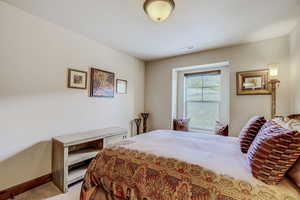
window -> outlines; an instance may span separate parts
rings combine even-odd
[[[214,71],[195,73],[184,74],[185,80],[185,85],[184,89],[185,99],[185,117],[191,119],[190,124],[190,129],[214,130],[215,126],[215,122],[220,119],[220,112],[221,90],[221,71],[217,70],[218,71]]]

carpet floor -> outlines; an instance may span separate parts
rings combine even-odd
[[[79,200],[80,191],[81,187],[81,182],[69,188],[69,189],[68,193],[64,194],[51,182],[40,186],[15,197],[13,200]]]

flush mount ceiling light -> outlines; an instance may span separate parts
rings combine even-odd
[[[160,22],[166,20],[171,14],[175,7],[175,4],[173,0],[146,0],[144,3],[144,9],[147,15],[153,20],[157,22]]]

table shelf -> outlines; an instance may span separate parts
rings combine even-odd
[[[128,130],[116,127],[108,128],[89,131],[68,135],[53,138],[52,143],[52,166],[53,182],[62,192],[67,193],[69,185],[79,181],[83,179],[85,175],[88,166],[90,162],[106,145],[126,139]]]
[[[72,184],[83,179],[87,170],[88,165],[84,165],[84,166],[71,170],[69,172],[67,180],[68,181],[68,185]]]
[[[70,166],[77,163],[93,158],[98,154],[100,150],[98,149],[93,148],[89,148],[87,149],[80,150],[78,151],[70,152],[68,158],[68,166]]]

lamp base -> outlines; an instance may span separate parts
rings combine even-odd
[[[271,86],[272,103],[271,106],[271,116],[273,119],[276,115],[276,85],[280,83],[281,82],[277,79],[271,79],[269,82]]]

